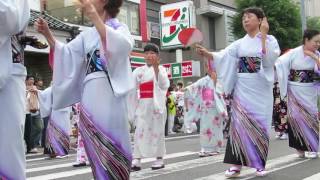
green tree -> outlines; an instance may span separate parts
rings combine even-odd
[[[308,17],[307,20],[307,27],[308,29],[312,29],[320,31],[320,17]]]
[[[238,38],[244,37],[245,33],[242,27],[242,19],[241,14],[242,10],[248,7],[252,7],[253,6],[262,8],[267,16],[270,28],[269,33],[270,34],[274,35],[277,39],[281,49],[283,50],[295,47],[299,45],[301,41],[301,36],[302,32],[301,29],[301,25],[300,12],[299,5],[291,0],[235,0],[238,14],[233,18],[232,26],[234,35]]]

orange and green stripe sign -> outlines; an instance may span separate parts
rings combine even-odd
[[[141,67],[141,66],[145,65],[145,59],[143,54],[142,53],[132,52],[130,57],[131,67],[134,68]]]

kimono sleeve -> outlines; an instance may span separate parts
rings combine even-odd
[[[169,89],[170,83],[167,72],[166,73],[165,67],[164,69],[161,65],[159,68],[158,78],[158,82],[155,78],[155,81],[159,88],[164,91],[167,91],[168,87]]]
[[[134,83],[132,79],[132,73],[130,61],[130,54],[134,45],[134,41],[129,31],[127,26],[123,24],[116,30],[106,25],[106,44],[102,44],[101,47],[103,47],[102,51],[102,55],[105,60],[106,58],[106,67],[108,71],[115,96],[120,96],[124,95],[134,88]]]
[[[275,37],[270,35],[268,35],[266,42],[266,53],[264,54],[263,55],[262,65],[261,72],[265,78],[268,82],[273,82],[274,80],[274,67],[275,61],[276,61],[280,54],[280,49],[277,41]]]
[[[30,14],[29,10],[28,1],[24,0],[15,0],[17,1],[9,0],[1,0],[0,3],[0,90],[5,86],[12,69],[12,57],[11,40],[11,36],[17,34],[23,30],[27,26]]]
[[[167,90],[170,84],[167,73],[164,67],[160,66],[159,67],[158,82],[154,76],[154,99],[153,97],[154,102],[155,110],[157,110],[161,113],[166,113],[166,96]]]
[[[320,76],[320,67],[318,67],[317,63],[315,63],[314,72],[318,75],[316,76]],[[319,58],[320,56],[320,52],[318,51],[316,51],[316,54]]]
[[[86,73],[85,74],[86,68],[85,58],[84,39],[85,34],[81,33],[74,40],[67,44],[64,44],[58,41],[56,41],[54,49],[50,50],[53,55],[53,85],[52,89],[53,93],[53,109],[56,110],[64,108],[70,106],[75,103],[80,102],[82,89],[83,89],[83,83]]]
[[[128,119],[131,123],[135,124],[135,116],[139,101],[138,96],[138,91],[137,86],[138,88],[137,78],[137,74],[139,70],[140,69],[136,69],[133,73],[133,77],[132,77],[134,84],[135,88],[134,88],[128,92],[126,99],[126,104],[128,115]]]
[[[39,99],[40,111],[41,117],[44,118],[50,116],[50,115],[52,111],[52,88],[50,87],[48,88],[43,91],[39,91],[38,96],[39,94]]]
[[[288,78],[291,66],[291,63],[292,59],[296,53],[295,50],[292,50],[279,57],[276,61],[275,65],[276,69],[276,73],[279,84],[281,99],[283,99],[285,98],[287,94]]]
[[[200,89],[202,84],[203,84],[204,78],[205,78],[207,77],[203,77],[192,84],[186,87],[185,95],[186,93],[185,97],[190,98],[194,98],[192,97],[197,96],[197,92],[199,91],[199,87]]]
[[[216,67],[216,71],[219,79],[223,82],[223,87],[225,91],[227,94],[231,94],[237,79],[237,72],[238,54],[238,50],[241,40],[242,39],[239,39],[231,44],[226,48],[225,49],[220,51],[221,52],[214,52],[212,53],[213,57],[213,62],[214,60],[213,66]]]
[[[217,82],[215,86],[215,102],[217,110],[219,114],[222,118],[226,119],[227,115],[227,110],[225,101],[223,97],[223,87],[221,83]]]
[[[29,21],[30,13],[29,5],[27,0],[1,0],[0,3],[0,25],[1,29],[0,34],[1,39],[4,36],[9,36],[17,34],[23,30],[27,25]]]

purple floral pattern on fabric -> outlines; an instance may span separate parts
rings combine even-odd
[[[260,70],[261,64],[261,58],[257,57],[240,57],[239,63],[238,66],[238,72],[241,73],[256,73]]]
[[[290,82],[291,81],[303,83],[309,83],[314,81],[314,78],[315,74],[313,70],[296,70],[292,69],[291,68],[290,73],[288,78]]]

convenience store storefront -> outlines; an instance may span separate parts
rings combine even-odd
[[[200,77],[201,74],[200,69],[200,61],[187,60],[180,63],[172,63],[160,64],[164,67],[165,67],[168,74],[169,79],[171,79],[175,82],[179,81],[180,80],[186,80],[184,81],[192,80],[189,78],[196,78]],[[142,53],[132,52],[130,57],[131,65],[132,69],[145,65],[145,61],[144,56]]]

